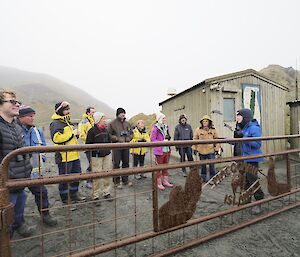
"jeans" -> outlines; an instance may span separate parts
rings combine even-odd
[[[202,165],[201,168],[201,176],[205,183],[207,181],[215,175],[215,169],[214,164],[210,164],[209,167],[209,171],[210,175],[208,180],[207,177],[207,169],[206,165]],[[205,155],[199,154],[200,160],[215,159],[215,155],[214,153],[210,153]]]
[[[44,209],[47,209],[49,206],[48,193],[46,188],[43,184],[42,186],[36,186],[28,187],[28,188],[34,196],[35,198],[35,202],[37,206],[40,213],[42,213],[43,208]],[[49,212],[48,210],[43,212],[44,214]]]
[[[9,192],[9,198],[11,203],[13,203],[14,207],[14,223],[11,225],[10,230],[10,236],[12,237],[14,233],[15,230],[19,227],[25,222],[24,217],[24,211],[26,203],[27,196],[24,190],[20,190],[20,191],[13,192]]]

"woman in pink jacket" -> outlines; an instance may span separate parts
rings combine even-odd
[[[154,142],[165,141],[169,141],[171,138],[169,133],[169,129],[167,124],[165,124],[166,120],[166,116],[164,114],[160,113],[161,114],[157,114],[156,118],[157,122],[152,128],[151,135],[151,141]],[[154,153],[156,157],[156,163],[159,164],[165,164],[169,162],[171,150],[169,146],[166,146],[162,147],[154,147]],[[168,171],[169,170],[166,169],[156,172],[157,186],[160,190],[165,190],[165,186],[171,188],[173,187],[173,184],[169,183],[168,178]]]

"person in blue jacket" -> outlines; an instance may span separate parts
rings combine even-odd
[[[34,126],[35,114],[35,110],[28,106],[21,106],[18,119],[20,124],[22,128],[25,139],[26,146],[45,146],[46,144],[45,138],[43,132],[39,129]],[[54,226],[57,224],[57,220],[51,216],[48,209],[49,207],[48,192],[45,186],[44,185],[40,186],[34,186],[28,187],[34,196],[36,204],[41,215],[44,223],[50,226]],[[40,176],[39,172],[43,170],[43,164],[46,160],[46,156],[40,153],[33,153],[31,157],[32,170],[31,173],[31,178],[37,178]]]
[[[238,138],[261,137],[262,135],[261,127],[256,119],[253,119],[251,109],[241,109],[237,111],[236,118],[236,128],[234,132],[234,138]],[[262,145],[261,141],[247,141],[249,142],[244,142],[240,145],[235,145],[235,152],[234,150],[235,155],[248,156],[253,155],[262,154],[261,145]],[[245,189],[248,189],[258,178],[251,173],[246,171],[246,182]],[[244,160],[249,164],[258,168],[260,162],[264,161],[262,157],[259,158]],[[264,194],[261,188],[255,192],[254,195],[255,200],[260,200],[264,198]],[[252,211],[257,214],[261,212],[260,206],[256,206]]]

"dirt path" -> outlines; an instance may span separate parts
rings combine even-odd
[[[44,256],[51,256],[66,252],[63,256],[67,256],[68,250],[88,247],[94,243],[99,244],[112,241],[116,239],[152,230],[152,219],[151,178],[149,173],[148,178],[137,181],[131,178],[134,183],[134,187],[125,187],[121,190],[114,189],[114,194],[120,198],[112,202],[104,201],[99,207],[90,202],[83,205],[78,205],[76,210],[72,211],[67,208],[61,208],[57,186],[53,185],[48,186],[50,201],[52,208],[51,213],[58,219],[59,223],[57,227],[51,228],[39,225],[39,215],[32,196],[29,192],[27,201],[26,214],[26,222],[37,227],[35,236],[45,232],[50,233],[61,230],[55,233],[45,236],[41,242],[39,238],[33,238],[29,240],[13,243],[13,256],[42,256],[42,244],[44,248]],[[300,219],[299,208],[297,208],[236,232],[180,253],[174,256],[266,256],[270,257],[295,256],[300,256]],[[179,231],[171,234],[125,247],[99,256],[148,256],[154,251],[162,250],[183,240],[192,239],[199,235],[207,234],[219,226],[219,220],[212,220],[198,227],[197,232],[194,227]],[[230,208],[223,203],[225,194],[231,192],[229,182],[231,180],[227,179],[214,189],[206,188],[203,192],[196,211],[194,217],[199,217]],[[185,179],[181,175],[179,170],[171,170],[169,179],[177,185],[184,185]],[[276,165],[278,178],[283,180],[285,172],[285,164],[281,162]],[[159,193],[159,206],[168,200],[170,190]],[[91,190],[86,189],[82,181],[80,190],[90,201]],[[83,156],[82,161],[82,167],[84,171],[87,165]],[[50,166],[53,174],[57,173],[56,166]],[[75,226],[82,226],[74,230],[68,229]],[[263,184],[264,192],[268,192],[264,183]],[[92,223],[101,222],[95,225],[88,225]],[[17,234],[14,239],[21,239]],[[115,223],[115,216],[119,218]],[[239,219],[238,215],[233,219]],[[134,196],[135,192],[140,194]],[[282,203],[278,202],[274,206]]]

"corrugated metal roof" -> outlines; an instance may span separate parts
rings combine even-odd
[[[287,91],[289,90],[289,88],[269,79],[269,78],[253,69],[249,69],[241,71],[227,74],[210,78],[207,79],[183,91],[174,96],[167,99],[159,103],[159,105],[161,105],[166,102],[170,100],[172,100],[179,96],[183,95],[197,88],[207,86],[211,84],[241,77],[252,75],[261,79],[275,86]]]

